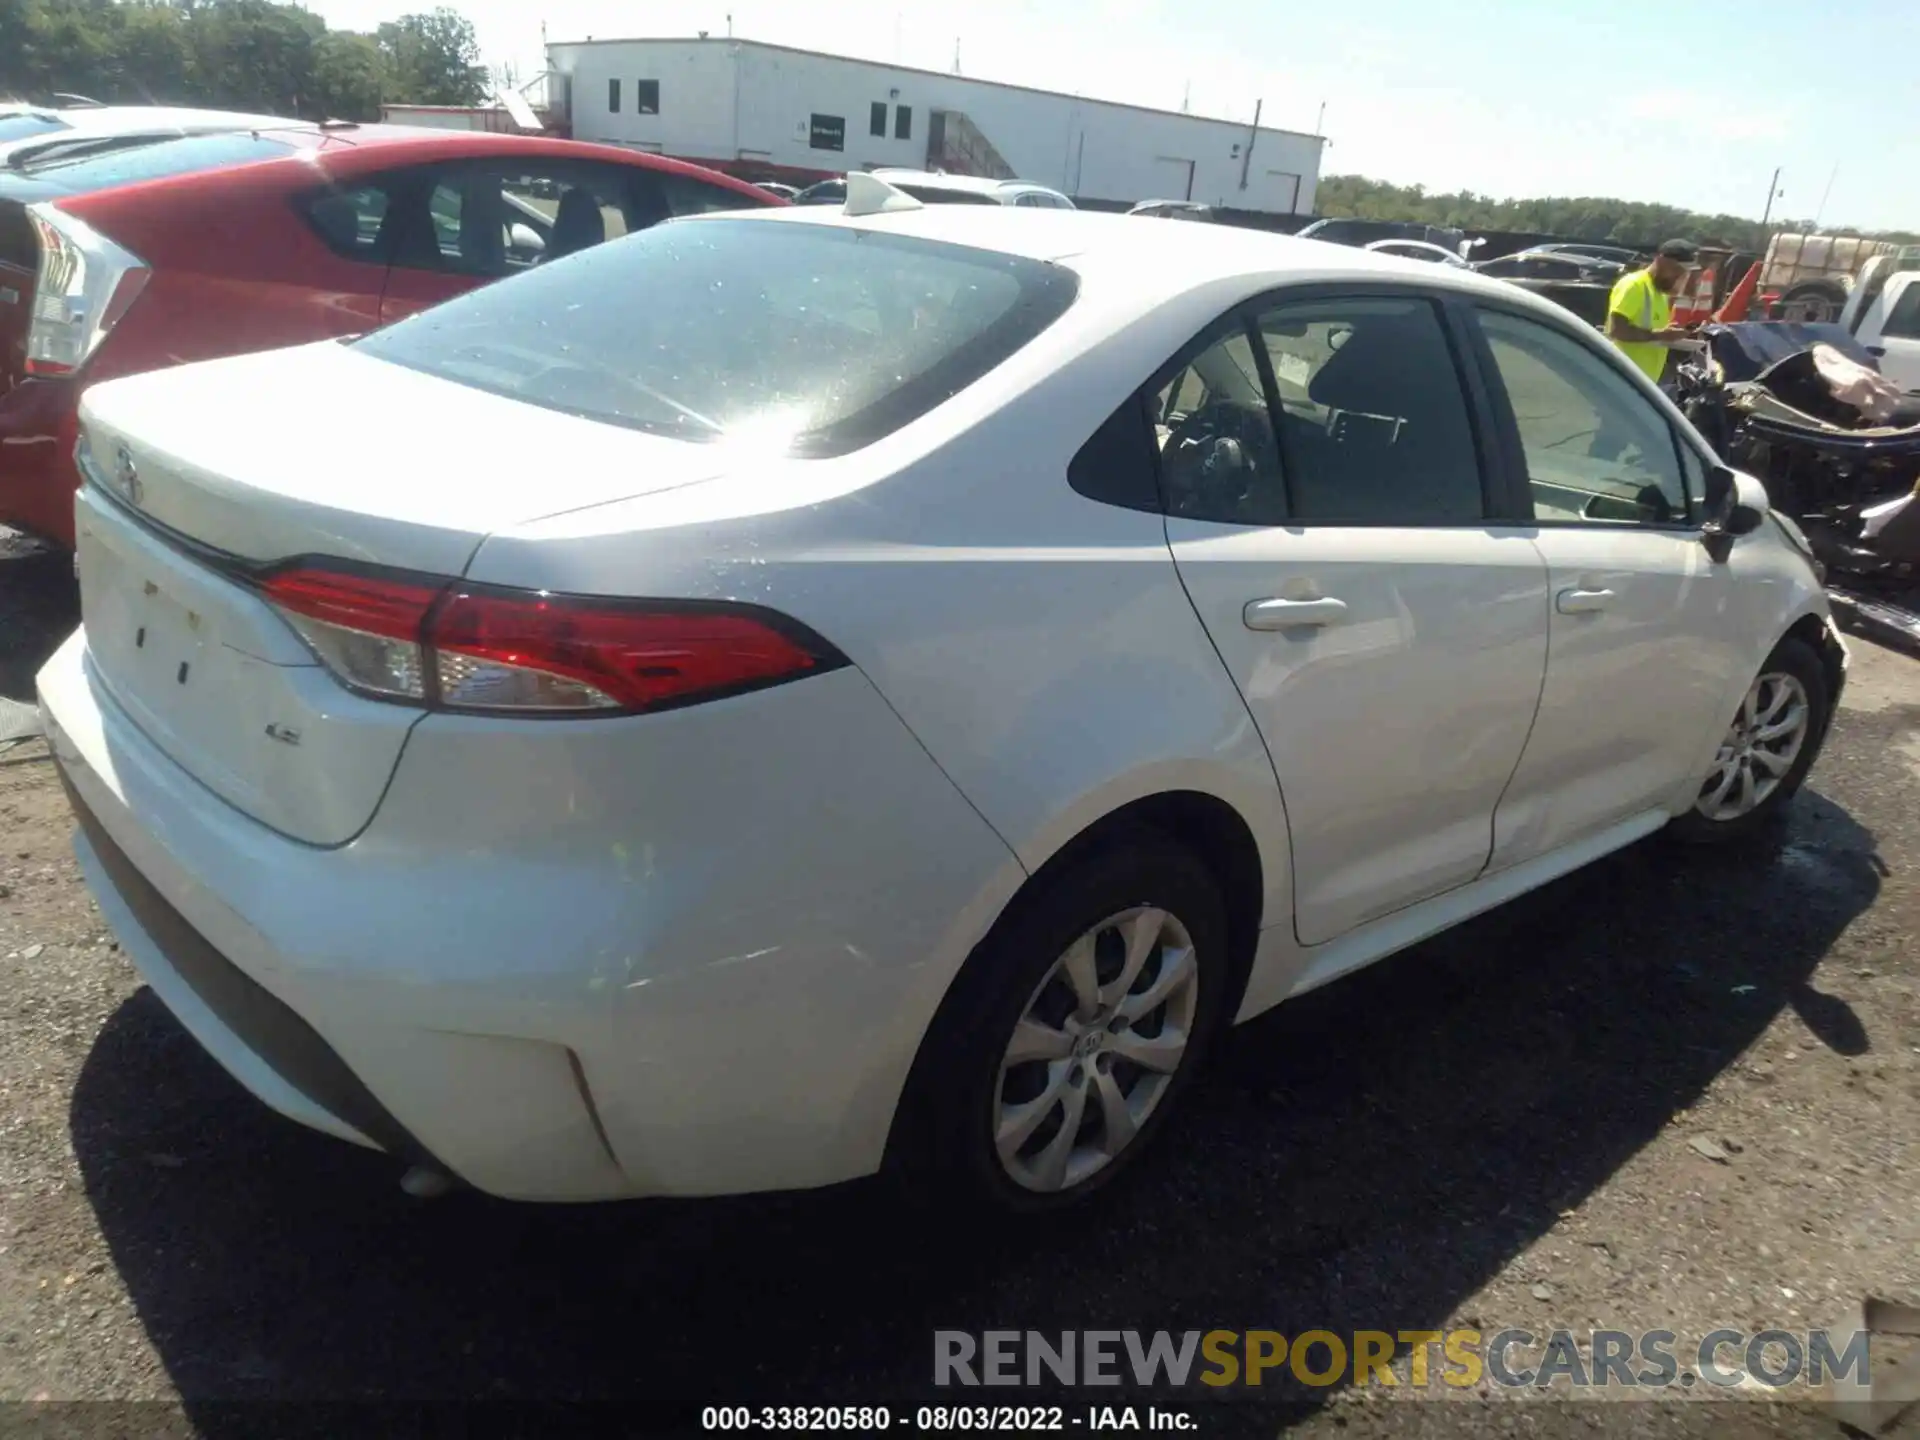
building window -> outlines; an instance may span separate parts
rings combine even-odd
[[[885,102],[874,102],[870,108],[870,135],[884,138],[887,130],[887,106]]]
[[[902,105],[895,108],[895,138],[899,140],[907,140],[912,138],[912,127],[911,120],[912,112],[910,107]]]
[[[809,147],[816,150],[843,151],[845,147],[846,122],[844,117],[815,113],[810,116]]]
[[[621,81],[617,78],[611,78],[608,83],[608,105],[609,113],[619,114],[621,107]]]
[[[659,81],[655,79],[640,79],[636,81],[635,106],[636,113],[646,115],[656,115],[660,113],[660,92]]]

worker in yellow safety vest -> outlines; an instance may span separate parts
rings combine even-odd
[[[1606,334],[1623,353],[1656,383],[1662,381],[1672,343],[1690,337],[1694,327],[1673,325],[1671,298],[1698,257],[1697,247],[1684,239],[1672,239],[1661,245],[1648,267],[1623,274],[1611,289]]]

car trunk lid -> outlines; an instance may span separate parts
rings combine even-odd
[[[367,358],[330,344],[150,374],[93,388],[82,406],[84,486],[76,510],[77,553],[90,660],[106,688],[149,739],[223,800],[286,835],[316,845],[346,844],[371,819],[420,708],[354,694],[334,679],[260,590],[266,573],[294,557],[329,557],[447,578],[458,576],[491,530],[578,508],[700,481],[715,467],[705,447],[639,434],[524,405]],[[315,425],[316,412],[339,415],[339,424]]]

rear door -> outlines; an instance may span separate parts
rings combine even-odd
[[[1700,774],[1731,717],[1718,713],[1737,674],[1767,648],[1761,636],[1749,633],[1734,588],[1741,555],[1716,565],[1700,538],[1704,460],[1600,341],[1522,313],[1484,304],[1476,309],[1494,412],[1514,451],[1510,469],[1524,474],[1535,542],[1548,563],[1552,595],[1548,671],[1531,739],[1496,819],[1493,865],[1502,869],[1665,805],[1692,773]]]
[[[1284,797],[1293,849],[1297,939],[1310,946],[1331,940],[1362,923],[1474,879],[1488,862],[1495,806],[1521,755],[1546,668],[1546,568],[1522,530],[1495,517],[1456,330],[1439,300],[1412,292],[1281,298],[1232,317],[1162,380],[1152,396],[1172,550],[1189,593],[1268,747]]]
[[[654,225],[673,216],[752,204],[737,192],[690,177],[619,163],[537,157],[456,161],[410,172],[410,183],[395,187],[394,246],[381,309],[383,323],[392,321],[481,285]]]

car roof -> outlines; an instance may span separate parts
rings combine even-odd
[[[1125,214],[1075,210],[1033,210],[1012,218],[1000,207],[936,205],[851,217],[838,205],[820,205],[691,216],[672,224],[701,224],[726,222],[828,225],[922,238],[1060,264],[1085,276],[1118,276],[1143,307],[1214,281],[1263,278],[1274,284],[1322,282],[1413,282],[1427,289],[1446,288],[1541,309],[1565,320],[1568,313],[1547,301],[1531,302],[1522,290],[1464,268],[1446,267],[1359,248],[1228,225],[1144,226]]]

